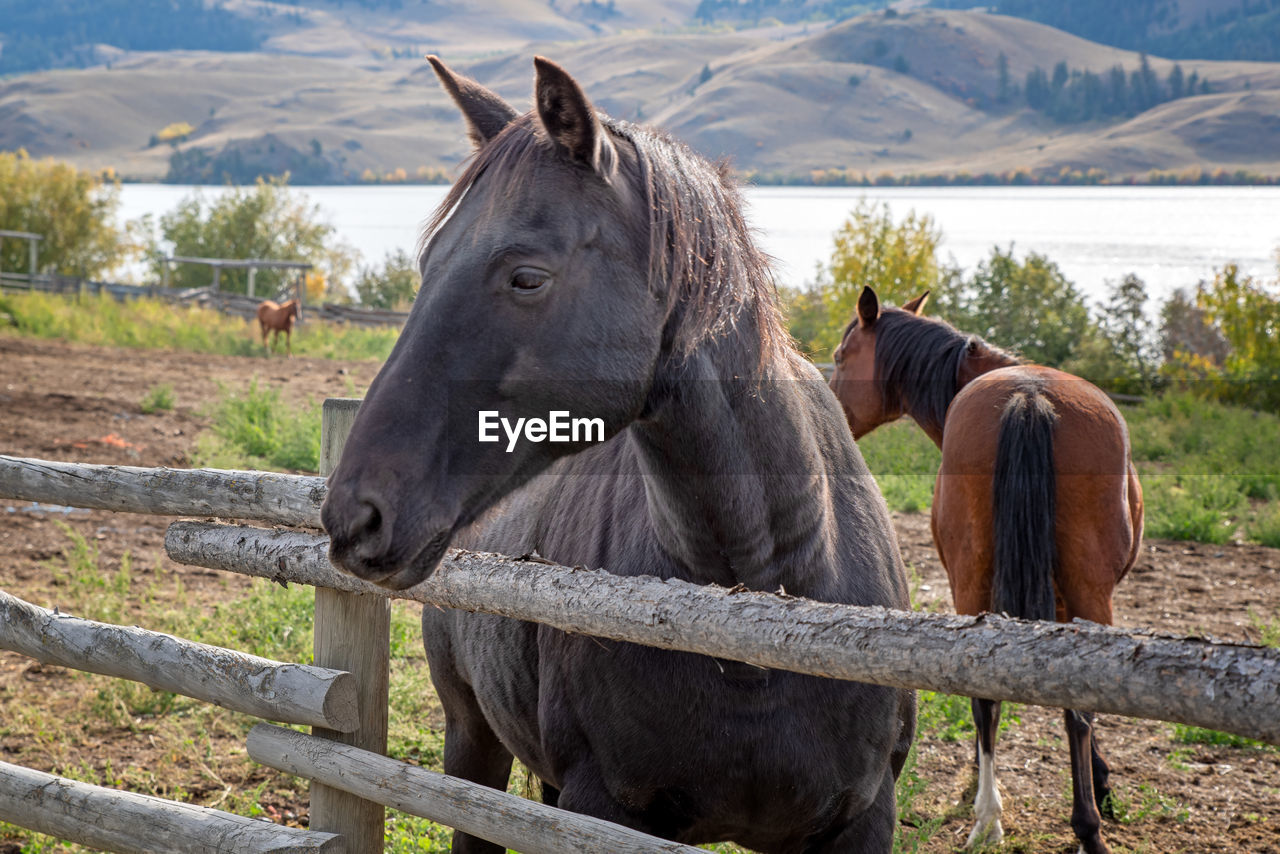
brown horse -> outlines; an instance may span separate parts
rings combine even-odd
[[[940,321],[919,316],[929,292],[898,308],[881,308],[874,290],[863,288],[857,313],[835,354],[835,371],[830,383],[856,439],[905,413],[914,419],[943,451],[932,508],[933,538],[949,577],[956,612],[972,616],[986,611],[1039,620],[1112,622],[1112,590],[1134,563],[1140,547],[1143,523],[1142,491],[1131,461],[1126,423],[1106,394],[1083,379],[1051,368],[1035,366]],[[1092,737],[1092,713],[1065,710],[1073,774],[1073,828],[1086,854],[1109,851],[1099,835],[1100,809],[1108,810],[1108,769]],[[974,698],[979,783],[969,847],[1002,839],[1001,804],[994,774],[993,753],[1001,703]]]
[[[300,301],[295,298],[281,304],[266,299],[257,307],[257,318],[260,325],[264,348],[270,352],[278,347],[278,338],[281,331],[285,332],[287,351],[291,357],[291,332],[294,321],[300,314]],[[273,344],[268,348],[267,337],[269,332],[274,332]]]

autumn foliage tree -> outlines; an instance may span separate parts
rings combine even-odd
[[[40,234],[43,238],[38,245],[38,271],[93,278],[100,277],[123,261],[130,251],[127,234],[117,228],[116,217],[119,206],[119,184],[112,175],[91,173],[52,159],[34,160],[23,149],[15,152],[0,152],[0,229]],[[25,272],[29,265],[27,244],[16,240],[4,240],[0,260],[0,270]]]
[[[911,212],[900,222],[895,222],[888,205],[862,200],[835,234],[831,259],[822,272],[815,291],[787,291],[783,294],[793,335],[804,349],[817,358],[828,358],[839,343],[842,331],[854,315],[858,297],[864,285],[872,286],[886,304],[899,304],[927,289],[939,292],[945,289],[953,274],[939,263],[936,252],[942,235],[930,216]]]

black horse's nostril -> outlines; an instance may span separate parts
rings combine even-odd
[[[330,557],[339,565],[361,576],[374,572],[388,559],[392,544],[392,529],[394,521],[394,511],[386,501],[375,495],[357,496],[332,490],[322,509],[322,521],[330,536]]]

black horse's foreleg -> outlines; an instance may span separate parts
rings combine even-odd
[[[897,825],[895,790],[895,776],[890,768],[885,774],[874,799],[867,809],[851,818],[841,826],[835,827],[808,842],[803,850],[808,854],[879,854],[891,851],[893,847],[894,832]]]
[[[971,702],[976,732],[975,742],[978,771],[978,786],[974,802],[975,823],[967,842],[968,847],[997,844],[1003,839],[1002,814],[1002,802],[996,779],[994,752],[1002,704],[998,701],[973,698]]]
[[[456,714],[446,717],[444,755],[444,770],[446,774],[505,791],[514,757],[501,743],[476,706],[473,714]],[[455,854],[505,854],[506,848],[460,831],[454,831],[451,851]]]
[[[1083,854],[1109,854],[1109,849],[1100,836],[1101,817],[1095,799],[1096,795],[1093,777],[1092,713],[1065,710],[1064,715],[1071,757],[1073,785],[1073,806],[1071,822],[1072,828],[1080,842],[1080,849]]]

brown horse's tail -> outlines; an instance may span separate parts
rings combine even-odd
[[[1053,448],[1053,432],[1057,417],[1051,402],[1036,390],[1020,391],[1007,402],[1001,417],[993,479],[994,511],[994,573],[991,611],[1028,619],[1053,620],[1056,614],[1053,580],[1058,558],[1055,539],[1056,487]]]

